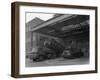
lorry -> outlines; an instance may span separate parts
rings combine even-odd
[[[48,59],[52,59],[56,58],[61,57],[65,59],[73,59],[82,57],[84,54],[80,48],[74,47],[73,49],[73,45],[70,45],[70,48],[67,48],[60,43],[59,44],[56,40],[52,39],[51,40],[47,40],[44,45],[44,47],[40,48],[39,49],[36,55],[36,56],[33,57],[33,61],[38,61],[36,62],[41,61],[43,61]]]

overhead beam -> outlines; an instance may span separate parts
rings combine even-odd
[[[61,16],[60,16],[56,18],[55,18],[52,20],[45,21],[45,22],[41,24],[36,26],[36,27],[31,30],[32,31],[34,31],[47,26],[51,24],[55,23],[61,20],[66,18],[69,19],[76,16],[77,15],[63,15]]]

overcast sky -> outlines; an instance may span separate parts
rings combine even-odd
[[[54,15],[55,14],[51,14],[39,13],[26,13],[26,23],[35,18],[36,17],[37,17],[45,21],[53,17]]]

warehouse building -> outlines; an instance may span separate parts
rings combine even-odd
[[[69,41],[73,41],[72,40],[77,42],[79,46],[80,47],[88,49],[89,49],[89,16],[87,15],[61,15],[56,17],[55,17],[37,26],[31,30],[33,32],[33,36],[36,32],[38,35],[38,39],[36,39],[37,43],[38,43],[37,46],[42,46],[41,42],[42,44],[43,42],[43,38],[45,41],[45,38],[52,38],[57,39],[55,40],[61,43],[66,46],[69,45],[67,44],[71,42]],[[86,54],[84,55],[89,55],[87,54]],[[87,48],[86,47],[87,45]]]

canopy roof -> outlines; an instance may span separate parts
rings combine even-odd
[[[49,19],[51,20],[46,21],[41,24],[37,25],[36,27],[32,29],[32,32],[36,32],[52,36],[63,38],[71,34],[77,34],[86,32],[89,28],[89,16],[87,15],[63,15],[59,16],[55,18]]]

